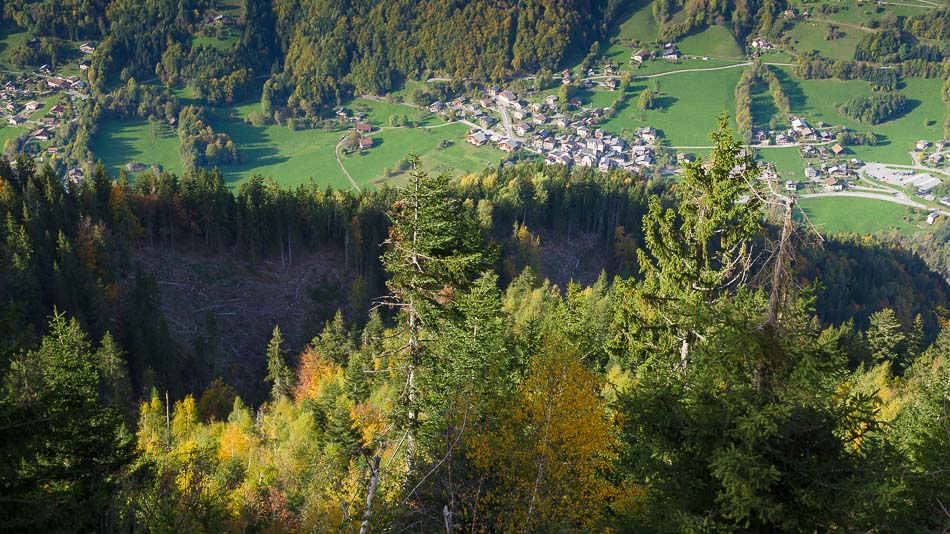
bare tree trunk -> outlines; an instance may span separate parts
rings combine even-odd
[[[770,296],[765,327],[771,336],[778,330],[781,313],[785,305],[787,290],[787,280],[788,272],[787,267],[792,252],[791,241],[791,236],[793,229],[793,212],[794,200],[786,197],[782,231],[776,258],[772,268],[772,275]],[[768,369],[768,362],[760,361],[757,365],[754,382],[757,393],[763,392],[769,382]]]
[[[360,529],[360,534],[368,534],[370,528],[371,510],[372,504],[379,481],[379,474],[380,456],[376,455],[373,459],[370,466],[370,479],[366,499],[366,508],[363,515],[363,520]]]
[[[166,451],[170,450],[170,411],[169,394],[167,389],[165,394],[166,414]]]

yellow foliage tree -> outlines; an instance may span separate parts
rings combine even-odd
[[[508,416],[502,416],[500,428],[485,435],[471,437],[468,444],[472,460],[491,482],[491,488],[478,497],[478,509],[488,517],[488,529],[495,531],[537,531],[551,525],[568,525],[587,531],[595,530],[604,508],[616,492],[605,477],[615,456],[612,418],[605,412],[601,398],[602,380],[583,366],[578,357],[563,340],[547,340],[541,351],[532,361],[531,369]]]

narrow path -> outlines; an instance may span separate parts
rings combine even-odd
[[[660,73],[649,75],[634,75],[633,79],[643,79],[654,78],[676,74],[694,72],[716,71],[735,68],[744,67],[751,65],[751,60],[739,63],[725,66],[702,68],[696,68],[676,70]]]
[[[829,197],[845,197],[864,198],[885,201],[929,211],[932,209],[927,206],[904,197],[860,191],[843,191],[839,192],[831,192],[804,194],[797,196],[801,199]]]
[[[345,139],[345,135],[335,147],[335,152],[336,160],[340,168],[344,174],[348,179],[357,192],[361,192],[361,188],[345,168],[342,162],[340,155],[340,149]]]

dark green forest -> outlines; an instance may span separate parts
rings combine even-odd
[[[3,209],[0,426],[0,529],[12,532],[439,531],[681,532],[685,531],[800,532],[941,531],[949,526],[941,504],[948,500],[948,285],[911,251],[877,238],[828,237],[822,241],[793,217],[794,204],[759,187],[759,171],[724,125],[713,133],[715,150],[706,162],[690,163],[681,181],[632,181],[625,175],[521,164],[452,180],[413,170],[406,188],[357,193],[302,187],[290,191],[258,177],[231,194],[215,170],[112,179],[100,167],[90,180],[64,190],[50,168],[35,169],[27,156],[0,166],[0,199]],[[256,356],[255,383],[208,375],[202,359],[210,346],[174,338],[161,311],[153,276],[137,263],[142,251],[192,248],[212,263],[235,254],[257,263],[333,247],[342,248],[363,289],[347,298],[305,346],[290,346],[278,322]],[[589,284],[545,280],[543,241],[572,235],[587,235],[608,251],[602,274]]]

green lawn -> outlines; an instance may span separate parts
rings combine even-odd
[[[894,203],[872,199],[839,197],[818,198],[802,199],[798,203],[818,229],[825,233],[849,233],[872,234],[884,231],[895,230],[906,234],[910,234],[923,230],[927,213]]]
[[[163,124],[157,136],[153,135],[152,127],[144,120],[130,121],[106,120],[101,125],[98,133],[92,145],[92,149],[96,156],[114,176],[129,162],[138,162],[148,166],[156,165],[173,172],[181,172],[178,135]]]
[[[602,125],[605,130],[619,133],[624,129],[632,129],[646,125],[655,126],[673,146],[708,146],[711,142],[707,134],[716,126],[717,115],[725,109],[731,116],[735,114],[734,89],[743,69],[737,68],[714,71],[682,73],[646,80],[639,80],[632,84],[631,93],[627,106],[614,117]],[[637,107],[637,94],[647,87],[659,90],[659,96],[655,98],[655,104],[665,110],[640,111]]]
[[[866,32],[852,27],[839,27],[839,31],[843,33],[843,37],[833,40],[826,40],[825,36],[829,23],[819,22],[801,21],[790,30],[785,33],[790,39],[794,48],[801,52],[806,52],[813,49],[819,51],[822,55],[836,60],[849,61],[854,59],[854,53],[858,43]]]
[[[223,38],[202,34],[196,34],[192,39],[192,46],[207,46],[221,50],[227,50],[231,48],[239,41],[240,35],[239,31],[235,28],[229,28],[227,37]]]
[[[800,181],[804,180],[804,170],[805,164],[798,149],[794,147],[788,148],[768,148],[758,150],[758,157],[763,160],[774,163],[779,174],[780,179]]]
[[[702,31],[683,38],[677,43],[679,48],[684,54],[729,59],[742,59],[744,55],[733,34],[726,26],[715,25],[709,27]]]

